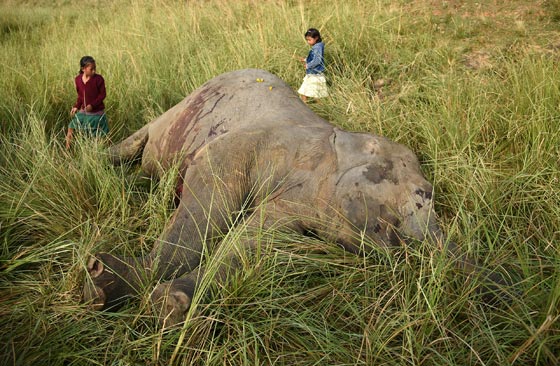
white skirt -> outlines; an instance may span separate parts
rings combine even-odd
[[[328,96],[327,85],[325,76],[322,74],[306,74],[304,78],[301,86],[298,91],[299,94],[309,97],[316,98],[322,98]]]

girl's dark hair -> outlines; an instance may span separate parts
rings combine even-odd
[[[310,37],[317,40],[317,42],[322,42],[322,39],[320,33],[317,29],[313,28],[310,28],[305,32],[304,37]]]
[[[81,74],[83,73],[82,69],[88,65],[94,63],[95,63],[95,61],[93,57],[89,56],[83,56],[80,60],[80,69],[79,73]]]

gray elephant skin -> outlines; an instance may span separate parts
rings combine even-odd
[[[418,159],[410,149],[381,136],[340,130],[311,111],[285,82],[267,71],[247,69],[222,74],[204,84],[175,106],[118,144],[109,148],[110,157],[115,164],[141,160],[142,170],[156,178],[172,167],[179,167],[179,200],[173,216],[149,255],[132,258],[100,253],[91,258],[87,266],[89,275],[84,286],[84,298],[95,310],[115,307],[128,297],[138,295],[147,278],[159,283],[152,292],[152,301],[160,306],[162,317],[170,325],[183,321],[204,269],[200,264],[202,253],[210,242],[219,245],[219,239],[242,214],[245,225],[302,233],[312,233],[326,241],[336,243],[353,253],[363,252],[365,241],[385,248],[427,240],[443,249],[445,241],[436,221],[432,199],[432,186],[422,175]],[[249,239],[244,245],[250,248],[254,243]]]

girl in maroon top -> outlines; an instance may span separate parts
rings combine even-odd
[[[75,79],[75,83],[78,96],[76,102],[70,112],[72,119],[69,125],[66,137],[66,147],[69,147],[76,129],[90,136],[106,136],[109,130],[107,118],[105,114],[103,102],[106,96],[105,82],[102,76],[96,73],[96,64],[94,59],[90,56],[83,56],[80,61],[80,71]]]

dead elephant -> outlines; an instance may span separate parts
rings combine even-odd
[[[418,160],[411,150],[380,136],[342,131],[313,113],[282,80],[264,70],[248,69],[223,74],[207,82],[175,106],[111,149],[110,154],[116,164],[140,158],[144,172],[157,176],[180,160],[180,178],[182,195],[175,213],[150,254],[141,258],[121,258],[103,253],[91,258],[87,267],[91,278],[84,287],[84,299],[99,309],[115,306],[128,296],[137,294],[142,285],[142,278],[151,278],[161,282],[152,293],[152,300],[162,305],[162,312],[168,324],[180,322],[188,309],[203,268],[198,268],[205,243],[226,233],[237,211],[251,212],[244,219],[248,225],[260,225],[304,233],[311,232],[326,240],[338,243],[350,252],[359,253],[364,238],[381,246],[396,246],[412,240],[443,243],[443,237],[437,224],[432,201],[432,185],[423,177]],[[208,222],[213,223],[209,229],[205,229]]]

